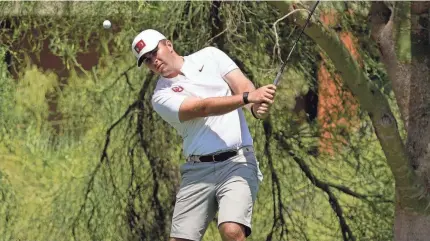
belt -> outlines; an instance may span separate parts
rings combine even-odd
[[[228,151],[220,153],[213,155],[208,155],[200,156],[199,158],[200,162],[221,162],[229,159],[237,155],[239,153],[236,151]]]
[[[198,156],[191,156],[187,158],[187,161],[198,162],[220,162],[225,161],[237,155],[246,153],[247,152],[252,152],[254,151],[252,146],[245,146],[243,147],[242,147],[237,150],[229,150],[222,152],[214,154]]]

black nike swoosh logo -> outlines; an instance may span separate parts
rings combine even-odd
[[[199,69],[199,72],[202,72],[204,65],[200,68],[202,69]]]

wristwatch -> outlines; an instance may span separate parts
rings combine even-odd
[[[245,104],[248,104],[249,102],[248,98],[249,92],[243,92],[243,100]]]

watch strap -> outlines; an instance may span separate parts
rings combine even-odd
[[[243,100],[245,104],[248,104],[249,102],[248,98],[249,92],[243,92]]]

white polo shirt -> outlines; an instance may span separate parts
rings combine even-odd
[[[235,110],[223,115],[192,119],[181,123],[179,120],[179,107],[186,98],[192,96],[201,98],[231,96],[232,94],[229,86],[223,78],[226,74],[238,67],[230,57],[220,50],[214,47],[207,47],[184,58],[184,63],[180,71],[185,75],[179,75],[172,78],[160,77],[157,83],[156,88],[152,97],[152,104],[155,111],[166,121],[176,129],[183,139],[183,152],[186,157],[193,155],[203,155],[225,150],[236,149],[240,147],[254,144],[246,122],[242,108]]]

